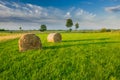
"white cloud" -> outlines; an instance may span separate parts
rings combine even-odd
[[[6,17],[21,17],[25,18],[34,17],[32,18],[37,17],[43,17],[47,16],[47,13],[43,7],[38,6],[30,4],[23,4],[11,3],[11,5],[7,4],[2,4],[4,3],[0,4],[0,15]]]
[[[65,16],[65,18],[71,18],[71,13],[69,12],[67,12]]]
[[[107,7],[104,9],[108,12],[120,12],[120,5],[116,5],[118,6]]]
[[[91,13],[82,9],[81,10],[80,8],[76,10],[75,13],[75,17],[77,18],[81,18],[87,20],[91,20],[92,19],[97,15],[92,13]]]
[[[82,20],[85,21],[89,21],[93,20],[96,16],[96,14],[86,11],[80,8],[75,8],[75,7],[71,9],[66,13],[65,18],[71,18],[75,21],[81,20],[80,21]]]

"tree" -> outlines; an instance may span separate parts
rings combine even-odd
[[[79,24],[77,22],[75,25],[76,31],[79,27]]]
[[[46,31],[47,29],[46,24],[45,26],[44,24],[40,26],[40,31]]]
[[[0,29],[0,31],[5,31],[5,29]]]
[[[107,32],[111,32],[112,30],[111,29],[107,29]]]
[[[67,19],[66,22],[66,27],[69,28],[70,31],[72,26],[73,26],[73,22],[72,19]]]
[[[102,28],[101,31],[102,32],[106,32],[107,29],[106,28]]]
[[[19,27],[19,30],[22,30],[22,27]]]

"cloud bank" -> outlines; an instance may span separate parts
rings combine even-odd
[[[44,7],[27,3],[27,4],[22,3],[10,2],[4,1],[0,1],[0,28],[16,30],[17,28],[18,30],[20,26],[24,29],[39,29],[39,26],[42,24],[46,24],[48,29],[68,29],[65,26],[66,19],[69,18],[73,18],[71,19],[75,22],[74,23],[78,22],[79,23],[81,27],[80,29],[99,29],[102,25],[103,27],[110,26],[107,28],[119,28],[119,21],[118,16],[113,16],[112,18],[108,18],[111,16],[108,16],[108,15],[102,18],[96,14],[85,10],[80,8],[72,7],[71,8],[67,10],[63,10],[58,8],[52,7]],[[116,6],[114,7],[106,7],[105,10],[109,12],[116,12],[120,11],[120,6]],[[112,21],[113,20],[115,21]],[[116,27],[113,27],[114,26]]]
[[[67,18],[72,18],[74,20],[90,20],[95,17],[95,14],[91,13],[79,8],[79,9],[73,7],[67,10],[67,11],[52,7],[43,7],[31,4],[27,4],[11,2],[7,2],[3,1],[5,2],[0,1],[0,20],[1,24],[0,26],[4,26],[5,28],[5,26],[9,29],[11,29],[10,25],[11,26],[15,26],[11,28],[18,29],[17,28],[19,26],[25,26],[25,29],[31,29],[31,27],[36,26],[40,26],[40,24],[47,24],[47,25],[52,27],[49,28],[56,29],[64,29],[65,25],[65,22]],[[6,26],[9,25],[9,27]],[[60,27],[61,24],[62,27]],[[55,26],[58,25],[59,25],[59,26]],[[16,26],[16,28],[14,27]],[[27,27],[28,26],[30,27]]]

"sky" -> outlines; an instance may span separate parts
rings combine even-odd
[[[77,23],[79,23],[79,30],[88,29],[99,29],[103,28],[112,29],[120,29],[120,0],[0,0],[0,29],[15,30],[19,30],[19,27],[22,27],[23,30],[38,30],[40,27],[40,25],[45,24],[47,27],[47,29],[54,30],[65,30],[68,28],[64,25],[66,24],[66,19],[70,18],[72,19],[74,24]],[[75,29],[75,27],[73,24],[72,29]]]

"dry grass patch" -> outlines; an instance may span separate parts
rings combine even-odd
[[[18,34],[11,34],[3,36],[0,36],[0,43],[2,41],[6,41],[12,39],[18,38],[22,35],[24,35],[22,34],[24,33],[20,34],[16,33]]]

